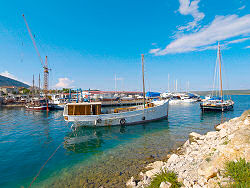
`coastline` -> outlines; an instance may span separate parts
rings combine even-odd
[[[219,185],[226,186],[231,180],[223,176],[223,171],[225,167],[225,163],[228,161],[234,161],[244,157],[248,163],[250,160],[250,147],[249,143],[250,127],[250,110],[248,110],[239,117],[234,118],[219,125],[215,126],[215,131],[211,131],[204,135],[193,132],[189,134],[189,139],[180,147],[173,154],[169,155],[169,158],[166,162],[162,161],[156,161],[150,164],[135,177],[131,177],[126,184],[127,187],[138,188],[149,186],[156,175],[161,173],[162,171],[175,172],[178,178],[178,182],[182,183],[182,187],[219,187]],[[171,184],[167,182],[163,182],[160,184],[160,188],[171,187]]]

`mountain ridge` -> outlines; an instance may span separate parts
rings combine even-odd
[[[21,87],[27,88],[31,87],[29,85],[24,83],[10,78],[0,75],[0,87],[6,86],[10,86]]]

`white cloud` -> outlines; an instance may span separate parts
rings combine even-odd
[[[246,37],[248,38],[243,38],[230,41],[226,42],[226,44],[230,44],[239,43],[243,42],[247,40],[250,40],[250,37]]]
[[[16,76],[8,72],[9,71],[5,71],[1,73],[0,74],[0,75],[13,79],[24,83],[28,85],[29,85],[31,84],[27,82],[17,78]]]
[[[160,52],[160,48],[156,48],[158,49],[152,49],[148,52],[154,54],[158,52],[159,50]]]
[[[17,77],[7,71],[5,71],[1,73],[0,74],[1,75],[15,80],[18,80]]]
[[[179,11],[182,15],[192,15],[194,19],[191,23],[190,21],[186,26],[179,26],[178,29],[181,30],[188,30],[188,31],[196,27],[199,21],[203,19],[205,16],[205,14],[201,12],[199,12],[198,7],[199,9],[198,2],[199,4],[200,0],[193,0],[191,3],[190,0],[179,0],[180,4]]]
[[[243,5],[242,7],[238,8],[238,10],[242,10],[247,6]]]
[[[250,46],[247,46],[244,48],[249,49],[250,47]]]
[[[66,88],[75,87],[71,85],[74,83],[74,80],[69,80],[71,79],[64,77],[66,78],[58,78],[58,82],[55,86],[58,88]]]
[[[215,45],[219,41],[226,40],[235,37],[239,37],[246,36],[250,34],[250,14],[240,17],[236,15],[222,16],[217,16],[212,22],[212,23],[204,27],[198,31],[193,33],[180,36],[175,40],[168,45],[167,45],[165,49],[161,49],[157,50],[153,49],[149,51],[156,55],[161,55],[179,53],[195,51],[199,51],[205,48],[212,48],[211,46]]]

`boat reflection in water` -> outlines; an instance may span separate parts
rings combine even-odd
[[[119,127],[112,127],[112,129],[109,127],[97,128],[79,127],[67,135],[64,139],[64,148],[70,151],[72,151],[76,153],[83,153],[96,152],[101,148],[104,143],[110,141],[108,140],[118,139],[118,135],[117,137],[116,134],[122,134],[126,132],[126,128],[123,126]]]
[[[232,117],[229,117],[232,115],[232,111],[221,111],[220,113],[217,111],[209,111],[203,112],[202,110],[200,117],[202,124],[207,125],[211,125],[211,122],[218,122],[218,124],[223,123]]]

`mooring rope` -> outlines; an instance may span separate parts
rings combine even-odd
[[[29,188],[31,188],[32,185],[40,174],[43,169],[48,162],[55,154],[59,148],[63,145],[64,141],[56,148],[56,149],[52,154],[43,165],[40,169],[37,174],[33,179],[29,186]],[[72,134],[75,132],[72,132],[69,137],[73,135]],[[67,126],[68,128],[68,125]]]
[[[57,151],[62,145],[64,142],[62,142],[56,149],[53,153],[47,160],[40,169],[37,174],[33,179],[29,186],[29,188],[31,187],[34,182],[40,174],[43,169],[47,163],[54,155]]]

